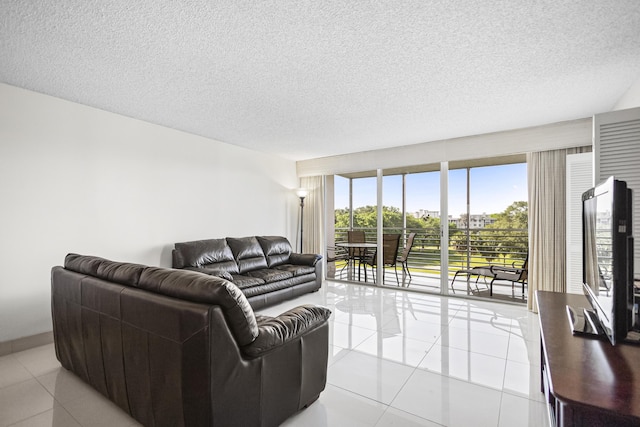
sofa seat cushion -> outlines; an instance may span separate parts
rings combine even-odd
[[[290,272],[294,276],[298,276],[302,275],[315,273],[315,266],[302,265],[284,264],[274,268],[278,270]]]
[[[278,281],[270,283],[266,283],[259,285],[243,288],[241,290],[247,298],[279,291],[289,289],[300,281],[297,277],[292,277],[292,278],[285,280]]]
[[[254,270],[246,273],[247,276],[258,278],[262,279],[265,283],[272,283],[278,281],[285,280],[293,277],[293,272],[285,271],[277,269],[260,269],[258,270]]]
[[[232,274],[232,282],[239,288],[243,290],[250,287],[261,285],[265,284],[265,281],[257,277],[253,277],[236,274]]]

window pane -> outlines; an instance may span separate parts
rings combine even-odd
[[[402,209],[402,175],[383,176],[383,233],[402,233],[403,224]]]
[[[364,230],[368,238],[375,240],[376,229],[377,225],[377,181],[375,177],[361,178],[353,179],[352,183],[353,187],[353,204],[354,220],[353,229]]]
[[[440,255],[441,251],[440,230],[440,171],[419,173],[406,175],[407,211],[407,235],[413,232],[417,233],[407,261],[407,266],[411,275],[410,284],[415,287],[420,286],[426,286],[426,290],[433,292],[440,292]]]
[[[517,297],[509,283],[493,282],[493,270],[489,267],[496,264],[511,267],[522,265],[528,251],[527,208],[527,181],[526,163],[459,169],[450,172],[449,201],[451,221],[456,227],[450,230],[449,275],[455,282],[454,291],[464,291],[475,296],[495,298],[497,292],[510,299]],[[468,172],[469,187],[467,190],[467,174]],[[470,274],[478,271],[482,274]],[[469,201],[467,206],[466,193]]]
[[[527,200],[527,180],[526,163],[517,164],[472,168],[470,176],[471,182],[470,196],[471,214],[493,214],[502,212],[514,202]]]
[[[526,163],[518,164],[471,168],[470,173],[470,198],[471,214],[469,218],[469,226],[475,236],[474,241],[474,263],[479,264],[495,263],[510,266],[526,256],[528,245],[527,232],[527,184]]]

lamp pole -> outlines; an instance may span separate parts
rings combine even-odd
[[[304,252],[303,251],[303,218],[304,204],[304,200],[308,193],[306,189],[301,188],[296,191],[296,192],[298,196],[300,199],[300,253]]]

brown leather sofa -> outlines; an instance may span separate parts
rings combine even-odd
[[[224,278],[232,282],[242,290],[252,307],[256,309],[320,289],[322,281],[322,270],[321,255],[313,254],[294,254],[290,242],[283,236],[251,236],[239,238],[224,238],[175,243],[172,255],[172,268],[186,269]]]
[[[299,306],[276,317],[256,316],[243,293],[233,283],[221,278],[194,272],[110,261],[97,257],[68,254],[63,267],[52,268],[52,313],[56,355],[62,366],[73,372],[145,426],[277,426],[290,416],[313,402],[325,387],[328,355],[328,319],[331,313],[328,309],[311,305]]]

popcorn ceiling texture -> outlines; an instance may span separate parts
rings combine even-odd
[[[299,160],[431,141],[580,118],[609,110],[640,76],[640,0],[560,1],[396,1],[295,0],[247,1],[69,0],[46,1],[0,0],[0,81],[9,84],[233,144]]]

